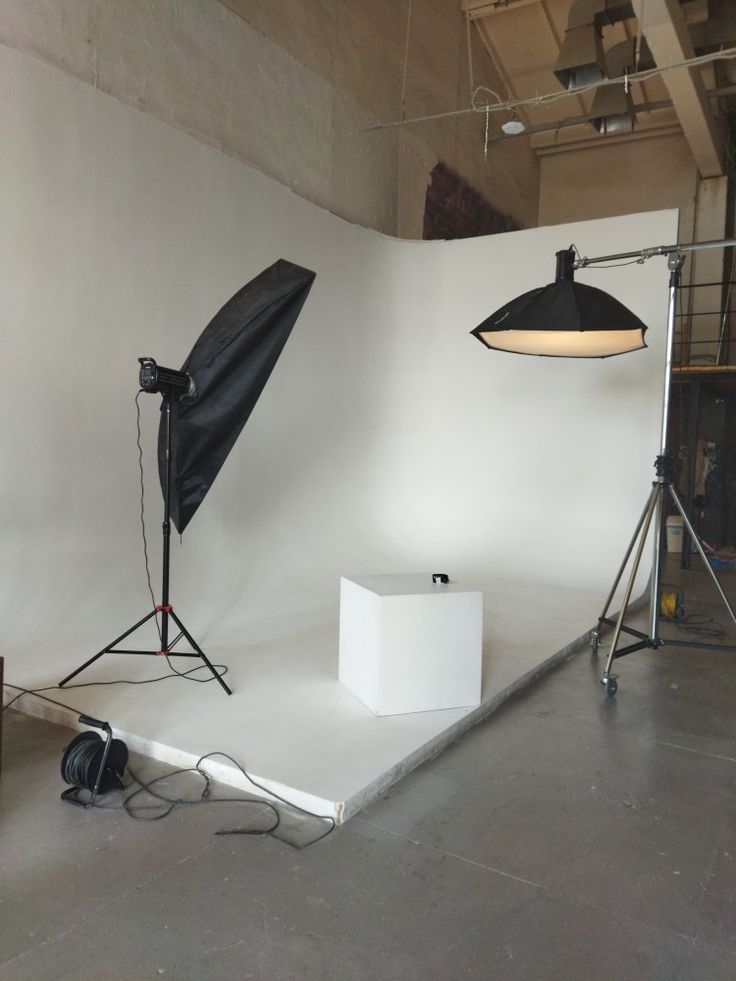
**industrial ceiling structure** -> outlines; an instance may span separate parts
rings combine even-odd
[[[462,9],[478,31],[506,90],[497,94],[500,101],[525,103],[515,110],[527,129],[523,137],[509,136],[496,125],[491,139],[526,138],[538,153],[589,145],[594,141],[628,141],[669,132],[683,132],[702,177],[717,177],[727,173],[730,118],[736,107],[736,59],[707,60],[718,53],[736,48],[736,0],[496,0],[460,0]],[[534,104],[534,99],[558,91],[570,95]],[[647,73],[649,78],[628,80],[629,75]],[[616,84],[606,83],[614,78],[627,80]],[[569,91],[589,86],[584,92]]]

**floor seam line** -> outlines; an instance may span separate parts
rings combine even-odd
[[[547,889],[544,885],[523,878],[487,865],[427,843],[422,842],[374,823],[364,818],[355,818],[357,820],[389,835],[405,841],[417,847],[424,847],[442,855],[485,870],[520,883],[532,886],[539,889]]]
[[[661,745],[710,758],[736,763],[736,758],[729,757],[724,755],[711,753],[682,745],[673,743],[667,741],[654,739],[653,743],[657,745]]]

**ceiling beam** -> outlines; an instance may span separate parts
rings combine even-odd
[[[683,68],[666,72],[662,77],[674,106],[680,124],[701,175],[707,178],[725,174],[725,153],[724,140],[710,108],[706,91],[699,69]],[[694,52],[682,10],[677,0],[638,0],[636,5],[642,29],[657,66],[661,68],[681,62],[694,57]]]
[[[461,8],[467,13],[471,20],[479,19],[491,15],[501,13],[508,10],[541,2],[541,0],[462,0]]]

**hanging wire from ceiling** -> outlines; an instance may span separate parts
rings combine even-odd
[[[472,52],[471,29],[471,20],[469,11],[465,10],[466,35],[467,51],[467,61],[469,81],[469,94],[472,105],[473,94],[475,90]]]
[[[484,146],[484,160],[487,160],[488,148],[490,140],[490,105],[486,104],[481,109],[481,111],[485,111],[485,123]],[[484,86],[483,90],[494,95],[498,103],[503,103],[501,97],[493,90]],[[472,101],[473,96],[471,96]]]
[[[406,121],[406,98],[407,88],[408,66],[409,51],[411,32],[411,26],[413,7],[413,0],[408,0],[407,15],[407,21],[405,43],[402,81],[401,100],[401,107],[402,121]]]
[[[472,108],[476,87],[474,81],[473,61],[472,54],[471,21],[470,11],[466,9],[465,14],[468,72],[469,78],[469,92],[470,104]],[[490,129],[490,111],[487,107],[485,112],[484,135],[484,162],[486,162],[488,157],[488,152]]]
[[[466,29],[467,57],[469,80],[470,109],[465,111],[475,111],[475,98],[479,89],[493,94],[499,104],[504,104],[504,101],[498,93],[487,87],[476,86],[474,80],[471,31],[471,15],[467,9],[465,13]],[[511,110],[511,119],[501,126],[507,135],[517,135],[525,130],[526,126],[515,110]],[[487,45],[487,51],[491,59],[496,75],[506,91],[506,103],[511,99],[511,92],[491,46]],[[488,148],[491,141],[490,128],[490,106],[486,104],[478,110],[485,112],[484,135],[484,161],[488,160]]]
[[[477,86],[472,94],[471,107],[372,125],[365,129],[371,131],[469,114],[475,112],[488,112],[509,111],[523,107],[533,108],[551,104],[562,99],[582,94],[609,85],[640,83],[676,70],[686,68],[691,69],[722,60],[736,60],[736,48],[730,48],[700,56],[670,65],[636,72],[619,77],[601,80],[573,88],[523,99],[513,99],[495,104],[486,101],[478,104],[478,96],[484,92],[496,95],[493,91],[484,86]]]
[[[642,41],[642,27],[646,0],[639,0],[640,6],[636,12],[637,24],[634,46],[634,68],[637,73],[639,69]]]

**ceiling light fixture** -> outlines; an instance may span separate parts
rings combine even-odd
[[[522,120],[519,117],[514,109],[512,112],[512,118],[503,123],[501,127],[502,131],[507,135],[511,136],[515,135],[519,135],[525,132],[526,127]]]

